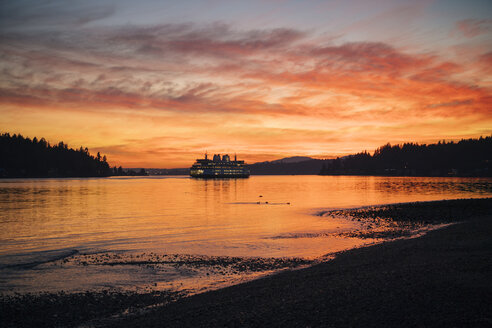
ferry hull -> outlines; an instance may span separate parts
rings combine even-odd
[[[218,179],[231,178],[235,178],[233,179],[240,178],[249,178],[250,175],[248,174],[233,175],[217,174],[190,174],[191,177],[196,178],[209,179],[213,179],[220,178]]]

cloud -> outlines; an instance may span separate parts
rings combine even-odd
[[[461,20],[456,23],[456,29],[464,36],[470,38],[476,37],[476,36],[490,32],[492,28],[492,20],[490,19],[483,20],[469,19],[464,19],[466,20]]]
[[[121,162],[140,153],[150,162],[152,156],[162,158],[185,156],[175,149],[200,152],[224,141],[246,154],[287,154],[292,147],[305,154],[313,154],[316,148],[326,154],[336,148],[351,152],[338,137],[343,134],[347,144],[359,144],[370,149],[370,142],[384,138],[382,142],[405,139],[402,131],[411,131],[413,137],[422,125],[422,135],[432,136],[431,127],[452,130],[443,120],[468,122],[481,132],[491,116],[491,91],[486,82],[491,53],[485,53],[475,62],[456,62],[435,52],[416,52],[382,42],[343,42],[337,38],[319,43],[315,30],[310,32],[293,29],[238,30],[221,23],[202,25],[188,23],[145,26],[80,27],[48,32],[41,30],[7,30],[0,35],[0,104],[5,108],[40,110],[48,116],[55,111],[79,116],[88,115],[87,124],[97,126],[103,117],[103,126],[113,135],[122,135],[126,133],[109,125],[113,117],[129,118],[123,122],[138,126],[133,133],[148,136],[150,132],[163,135],[190,136],[189,140],[174,138],[141,142],[118,140],[96,148]]]
[[[100,4],[96,5],[85,3],[81,1],[72,1],[69,6],[65,1],[60,0],[50,1],[16,0],[18,1],[2,1],[2,9],[0,12],[0,19],[4,32],[13,29],[32,30],[74,27],[79,27],[91,22],[103,19],[112,15],[115,11],[115,6]]]
[[[478,67],[481,72],[483,72],[489,76],[492,74],[492,51],[481,55],[478,58]]]
[[[465,81],[456,82],[454,75],[467,71],[465,66],[438,58],[435,54],[405,52],[381,42],[357,42],[320,45],[311,41],[312,34],[291,29],[281,29],[238,31],[225,24],[211,24],[204,26],[189,24],[166,24],[148,27],[131,26],[77,30],[55,35],[40,32],[5,35],[0,51],[5,59],[4,71],[10,76],[0,86],[4,103],[22,103],[34,105],[106,108],[119,106],[139,110],[150,108],[168,111],[201,112],[226,112],[271,115],[289,115],[326,116],[350,118],[357,102],[364,105],[385,102],[418,104],[422,110],[429,107],[428,103],[444,103],[451,97],[471,98],[478,104],[489,92]],[[337,103],[350,99],[353,105],[335,106],[331,103],[336,98]],[[376,111],[366,115],[374,119],[378,116]],[[392,110],[396,118],[402,115],[396,110]],[[367,114],[356,111],[359,117]]]
[[[455,107],[465,105],[469,105],[473,103],[473,100],[471,99],[466,99],[464,100],[455,100],[447,102],[435,104],[428,105],[428,108],[451,107]]]

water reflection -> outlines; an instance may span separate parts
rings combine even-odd
[[[395,178],[387,181],[378,181],[374,187],[376,190],[380,190],[384,192],[406,192],[426,194],[439,193],[472,193],[483,194],[492,193],[492,184],[488,181],[484,181],[479,179],[475,180],[471,179],[466,181],[462,181],[454,179],[444,178],[436,178],[430,181],[426,180],[409,181],[405,178]]]
[[[87,250],[154,250],[162,252],[213,255],[249,256],[316,256],[357,244],[354,240],[319,238],[289,240],[273,239],[269,237],[287,234],[297,234],[318,232],[324,235],[350,228],[351,223],[330,221],[310,214],[321,208],[344,208],[386,203],[492,196],[492,180],[477,178],[432,178],[325,176],[254,176],[248,179],[201,180],[185,178],[158,178],[56,179],[0,180],[0,225],[1,255],[70,249]]]

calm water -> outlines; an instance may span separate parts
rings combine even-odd
[[[42,179],[0,180],[0,268],[52,259],[74,250],[82,252],[124,252],[151,251],[170,254],[189,254],[276,257],[294,256],[312,258],[328,253],[360,245],[369,241],[339,238],[274,238],[285,234],[329,232],[356,229],[356,222],[330,219],[314,215],[324,209],[355,207],[389,203],[492,196],[492,179],[472,178],[438,178],[327,176],[254,176],[248,179],[232,180],[199,180],[181,177],[106,178],[92,179]],[[9,279],[4,279],[0,284],[9,284]]]

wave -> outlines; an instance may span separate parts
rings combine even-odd
[[[67,250],[44,251],[26,254],[11,255],[5,256],[1,258],[0,266],[0,270],[7,269],[25,270],[33,268],[39,265],[57,261],[70,257],[79,253],[79,251],[75,249]]]

